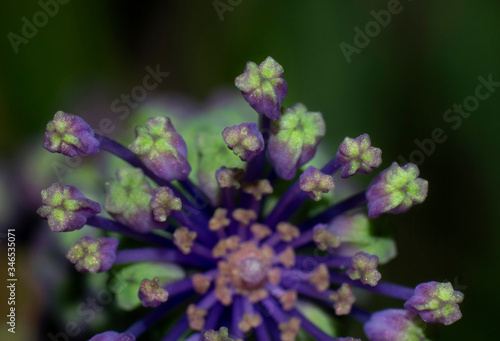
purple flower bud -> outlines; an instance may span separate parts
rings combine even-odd
[[[100,144],[94,132],[88,124],[81,117],[59,111],[55,114],[54,119],[47,124],[43,146],[44,148],[53,153],[57,152],[70,157],[78,155],[92,155],[98,153]]]
[[[89,340],[90,341],[135,341],[136,339],[132,334],[128,333],[122,333],[120,334],[116,332],[112,331],[109,331],[96,335]]]
[[[108,271],[114,264],[116,257],[116,252],[119,241],[114,238],[108,238],[104,237],[95,239],[95,238],[88,236],[84,236],[81,240],[74,244],[67,253],[66,257],[70,262],[74,264],[77,271],[84,273],[88,272],[93,274]]]
[[[169,118],[162,116],[158,116],[147,119],[146,127],[139,125],[136,129],[136,139],[128,147],[136,154],[137,154],[143,163],[159,177],[168,181],[177,180],[185,180],[189,175],[191,168],[187,160],[187,149],[186,144],[182,137],[177,133]]]
[[[156,307],[163,303],[167,301],[169,295],[168,292],[159,285],[159,280],[157,277],[152,280],[147,279],[143,279],[141,283],[139,291],[138,296],[142,303],[143,307]]]
[[[454,291],[451,283],[441,283],[433,281],[431,282],[419,284],[415,289],[414,295],[405,303],[404,307],[417,313],[418,313],[423,320],[428,323],[440,323],[446,325],[451,324],[458,320],[462,317],[458,304],[462,302],[464,297],[463,293],[459,291]]]
[[[425,179],[418,178],[419,174],[419,170],[416,165],[409,163],[401,168],[395,161],[390,167],[379,174],[373,179],[366,193],[368,211],[371,218],[375,218],[387,212],[397,214],[406,212],[414,205],[422,203],[427,196],[428,188],[428,183]]]
[[[101,208],[99,204],[89,199],[85,198],[81,192],[73,186],[68,185],[63,187],[59,183],[54,183],[48,188],[41,191],[43,205],[36,212],[43,218],[47,219],[51,231],[56,232],[66,232],[81,229],[86,223],[88,218],[95,216],[101,212]]]
[[[271,133],[268,147],[270,163],[275,169],[277,175],[284,179],[289,180],[293,178],[298,168],[306,163],[314,157],[318,145],[325,134],[325,124],[320,112],[308,112],[306,107],[300,103],[290,108],[284,109],[282,116],[279,120],[271,123]]]
[[[253,62],[248,62],[245,69],[245,72],[235,79],[235,85],[242,93],[244,98],[257,113],[267,116],[271,120],[279,120],[281,104],[287,95],[287,84],[283,77],[284,72],[283,67],[279,64],[271,57],[267,57],[259,66]]]
[[[421,341],[428,340],[423,333],[423,323],[414,312],[402,309],[387,309],[372,314],[368,322],[365,323],[364,328],[365,333],[370,341],[399,341],[410,340]]]
[[[182,207],[182,203],[180,199],[175,196],[173,191],[168,187],[160,187],[155,189],[152,197],[150,201],[150,207],[153,211],[154,219],[159,222],[165,222],[170,214],[172,210],[180,211]]]
[[[226,128],[222,131],[222,136],[229,149],[243,161],[251,161],[256,156],[262,152],[265,146],[263,137],[255,123],[244,123]]]
[[[341,172],[341,178],[347,178],[357,173],[362,174],[368,174],[372,172],[373,168],[379,167],[382,162],[381,156],[382,152],[379,148],[372,147],[369,135],[367,134],[363,134],[354,139],[352,138],[346,137],[340,145],[336,156],[338,162],[342,165]]]
[[[104,208],[108,212],[117,220],[123,224],[138,232],[146,233],[155,228],[166,227],[154,220],[153,212],[150,206],[153,190],[140,168],[121,168],[116,171],[117,181],[113,181],[107,182],[105,190],[106,194]]]
[[[352,259],[351,268],[345,273],[353,280],[359,279],[363,284],[372,286],[376,286],[378,282],[381,278],[381,274],[377,269],[379,258],[375,255],[371,255],[361,251],[355,254]]]
[[[299,181],[300,189],[308,194],[313,200],[318,201],[321,199],[322,193],[327,193],[334,189],[334,182],[332,176],[323,173],[318,169],[312,166],[309,166],[304,173],[301,174]]]

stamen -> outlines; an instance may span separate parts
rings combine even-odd
[[[327,267],[325,264],[321,263],[309,276],[309,282],[315,287],[317,291],[321,292],[325,291],[329,288],[330,284],[329,279],[329,272]]]
[[[259,241],[265,238],[270,235],[271,235],[272,231],[265,225],[259,223],[255,223],[250,226],[250,229],[255,239],[257,239]]]
[[[281,269],[277,267],[275,267],[268,272],[268,279],[271,284],[276,285],[280,283],[281,281]]]
[[[200,294],[205,294],[208,290],[210,288],[211,280],[210,278],[205,276],[201,274],[196,274],[192,276],[193,287],[196,292]]]
[[[340,239],[332,233],[327,229],[328,226],[324,224],[317,224],[314,228],[313,240],[317,246],[320,250],[325,251],[329,248],[335,248],[340,246]]]
[[[284,323],[280,323],[278,327],[281,331],[281,341],[295,341],[298,333],[300,329],[301,321],[300,319],[296,317],[292,317],[289,321]]]
[[[205,323],[205,317],[208,313],[207,310],[198,308],[194,304],[190,304],[187,309],[187,314],[190,328],[194,330],[198,331],[202,330]]]
[[[217,231],[229,226],[231,220],[227,218],[227,216],[228,210],[223,208],[217,208],[214,213],[213,217],[209,220],[209,229],[212,231]]]
[[[294,266],[295,264],[295,253],[292,247],[288,246],[278,257],[279,257],[279,261],[284,267],[288,269]]]
[[[169,293],[159,285],[159,280],[157,276],[153,280],[145,279],[142,280],[140,285],[139,294],[138,294],[143,306],[148,307],[156,307],[163,303],[167,301]]]
[[[264,195],[271,194],[273,193],[273,189],[269,181],[270,180],[265,179],[263,180],[256,180],[252,182],[247,182],[243,183],[242,187],[242,191],[246,193],[251,194],[257,200],[261,200]]]
[[[180,227],[175,230],[175,231],[173,235],[174,239],[174,243],[179,249],[179,250],[185,254],[189,254],[196,238],[197,237],[197,233],[193,231],[191,231],[186,227]]]
[[[356,253],[352,259],[351,268],[345,273],[353,280],[359,279],[363,284],[367,284],[371,286],[376,286],[381,277],[380,273],[377,269],[379,258],[375,255],[371,255],[361,251],[361,252]]]
[[[330,296],[330,300],[334,301],[334,307],[336,315],[347,315],[350,313],[352,305],[356,301],[356,297],[353,295],[352,288],[351,284],[344,283],[338,290],[333,292]]]
[[[244,225],[249,225],[251,221],[253,221],[257,219],[257,215],[255,211],[253,210],[238,208],[238,209],[234,210],[232,214],[232,217],[237,221]]]
[[[252,328],[256,328],[261,325],[262,321],[262,320],[261,316],[256,314],[244,313],[243,318],[239,324],[238,323],[238,328],[244,332],[249,332]]]
[[[231,236],[231,237],[224,239],[220,240],[214,247],[212,251],[212,254],[214,258],[221,258],[226,256],[228,251],[237,249],[239,247],[240,241],[240,237],[238,236]]]
[[[294,238],[298,238],[300,235],[300,231],[298,228],[287,222],[279,222],[277,226],[277,230],[281,236],[281,240],[287,242],[291,242]]]

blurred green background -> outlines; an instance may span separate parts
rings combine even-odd
[[[332,155],[344,137],[369,133],[375,145],[382,148],[385,168],[401,156],[408,160],[410,153],[419,149],[414,142],[431,138],[433,129],[441,128],[447,136],[446,141],[435,146],[435,151],[421,160],[421,175],[431,183],[427,202],[405,215],[389,217],[399,251],[398,257],[383,268],[384,278],[411,286],[430,280],[451,281],[466,294],[462,305],[463,319],[451,326],[437,328],[436,340],[494,340],[495,310],[500,302],[496,293],[499,276],[498,200],[500,146],[498,142],[500,87],[454,130],[442,115],[456,103],[462,104],[468,96],[474,96],[479,76],[500,81],[500,2],[493,0],[400,1],[399,14],[392,15],[390,23],[371,38],[367,45],[351,55],[349,64],[339,46],[343,42],[353,46],[357,27],[364,31],[366,24],[375,19],[370,12],[386,9],[391,1],[343,1],[323,0],[309,1],[221,0],[231,8],[219,16],[212,1],[72,1],[59,5],[58,12],[15,52],[9,40],[9,33],[22,34],[23,16],[30,21],[41,8],[37,1],[3,0],[0,4],[0,116],[0,169],[5,173],[18,171],[21,150],[40,148],[40,135],[56,110],[64,110],[85,117],[87,109],[97,116],[113,117],[110,103],[143,81],[146,66],[160,65],[169,75],[151,95],[160,96],[164,93],[186,94],[202,101],[215,89],[229,86],[234,92],[233,79],[242,72],[246,61],[262,62],[269,54],[284,66],[289,89],[285,105],[289,106],[299,101],[324,114],[328,133],[323,145],[330,146]],[[7,223],[21,230],[19,243],[28,242],[36,219],[34,213],[14,208],[8,212],[15,217]],[[19,322],[18,327],[44,331],[43,322],[28,306],[30,297],[26,288],[18,303],[25,304],[24,318],[30,326]],[[11,200],[20,194],[14,189],[1,191]],[[31,271],[27,262],[19,273]],[[2,317],[7,309],[1,297]],[[361,178],[359,183],[366,184],[370,178]],[[17,253],[23,255],[22,244]]]

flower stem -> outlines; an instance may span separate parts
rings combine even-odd
[[[310,266],[311,263],[314,262],[317,264],[321,263],[325,265],[330,268],[341,268],[339,269],[347,268],[351,265],[352,257],[344,257],[331,255],[321,256],[316,257],[312,255],[296,255],[296,267],[300,269],[302,264],[305,266]]]
[[[168,239],[152,233],[140,233],[132,230],[124,225],[112,220],[99,216],[95,216],[87,219],[87,224],[91,226],[96,227],[108,231],[115,232],[137,239],[145,242],[154,244],[162,246],[169,246],[169,247],[173,245],[172,241]]]
[[[414,293],[414,289],[404,286],[383,281],[379,281],[377,285],[373,287],[369,285],[363,285],[360,281],[356,280],[351,280],[347,275],[340,273],[334,272],[330,272],[330,282],[340,284],[347,283],[364,289],[378,294],[396,298],[404,300],[408,300]]]
[[[319,223],[325,223],[329,222],[338,216],[352,209],[362,205],[366,204],[365,192],[361,192],[339,203],[338,203],[319,214],[305,222],[298,227],[302,230],[306,230],[313,227]]]
[[[307,199],[308,195],[300,189],[300,183],[298,179],[285,193],[278,202],[273,210],[264,221],[264,224],[273,229],[278,222],[288,220],[300,207]],[[337,162],[336,158],[334,158],[326,164],[321,170],[322,173],[327,174],[333,174],[342,166]]]
[[[170,262],[179,263],[192,266],[207,268],[213,266],[213,263],[207,261],[203,258],[198,258],[183,254],[176,249],[144,248],[140,248],[138,249],[133,249],[121,250],[116,253],[116,259],[114,264],[121,264],[137,262],[150,261]]]
[[[212,309],[210,311],[205,323],[204,330],[206,331],[214,329],[215,331],[218,322],[219,322],[221,316],[225,308],[221,303],[217,302],[216,302]],[[205,340],[203,334],[205,333],[200,333],[200,341],[204,341]]]
[[[184,212],[176,211],[171,211],[171,217],[182,225],[196,232],[198,237],[204,244],[209,245],[213,245],[216,240],[216,235],[208,229],[208,222],[202,217],[200,217],[202,221],[195,221],[196,216],[190,215]]]
[[[179,340],[189,327],[189,326],[186,314],[184,314],[182,318],[173,326],[161,341],[175,341]]]
[[[239,323],[242,321],[243,317],[243,305],[242,298],[240,295],[236,295],[233,302],[232,307],[232,331],[233,333],[235,338],[241,339],[245,336],[244,335],[242,331],[239,327]]]
[[[352,306],[351,311],[349,315],[360,322],[361,323],[366,323],[370,318],[371,314],[355,306]]]

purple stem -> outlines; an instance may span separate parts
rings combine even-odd
[[[327,334],[323,331],[317,327],[317,326],[304,316],[297,310],[293,308],[290,312],[291,315],[297,317],[301,320],[301,328],[303,328],[309,335],[313,337],[313,339],[321,341],[333,341],[336,339],[335,338]]]
[[[201,309],[208,310],[218,302],[216,297],[215,294],[215,290],[213,289],[202,298],[196,305],[197,308]]]
[[[308,196],[300,190],[299,181],[297,181],[285,192],[270,214],[265,218],[263,224],[269,226],[270,228],[274,228],[278,222],[288,220],[288,218],[296,212],[296,210],[301,203],[302,198],[304,201]],[[298,204],[296,208],[291,207],[292,203]],[[295,200],[298,196],[300,200]]]
[[[195,242],[192,247],[191,250],[192,253],[197,255],[204,259],[208,260],[212,262],[215,262],[215,258],[214,258],[210,249],[200,244]]]
[[[404,286],[383,281],[379,281],[377,285],[373,287],[369,285],[364,285],[358,280],[354,280],[350,279],[347,275],[340,273],[334,272],[330,272],[330,282],[339,284],[347,283],[352,285],[378,294],[396,298],[403,300],[408,300],[414,293],[414,289]]]
[[[187,290],[170,290],[169,293],[170,295],[168,301],[162,304],[141,319],[137,321],[126,330],[137,338],[162,317],[169,312],[172,308],[176,306],[183,301],[188,298],[184,295]],[[170,285],[166,287],[174,287]],[[184,330],[188,328],[186,327]]]
[[[313,257],[315,256],[296,255],[296,267],[300,269],[302,268],[298,264],[309,264],[312,262],[325,264],[328,268],[338,268],[343,269],[351,266],[352,261],[352,257],[345,257],[330,255],[322,257],[323,256],[318,256],[318,258],[321,257],[319,260]]]
[[[162,304],[141,319],[137,321],[126,330],[137,338],[143,333],[152,325],[156,322],[172,308],[172,304],[166,303]]]
[[[362,205],[366,204],[365,192],[361,192],[339,203],[338,203],[307,221],[301,224],[299,227],[301,230],[305,230],[309,229],[313,227],[319,223],[327,223],[336,217],[352,209]]]
[[[243,305],[242,298],[240,295],[236,295],[233,302],[232,307],[232,331],[234,335],[234,339],[235,338],[241,339],[244,338],[244,334],[240,328],[239,327],[239,323],[242,321],[243,317]]]
[[[216,239],[214,234],[208,229],[208,221],[204,221],[200,223],[189,218],[194,216],[193,215],[189,215],[184,212],[172,211],[171,213],[171,217],[178,222],[183,226],[187,227],[191,230],[195,231],[197,233],[197,237],[204,243],[208,245],[213,245]]]
[[[231,214],[234,209],[234,202],[231,188],[223,188],[221,189],[222,197],[222,206],[228,209],[228,214]]]
[[[219,322],[221,316],[225,308],[221,303],[217,302],[216,303],[210,311],[206,320],[204,328],[205,331],[211,330],[215,330],[218,322]],[[200,341],[204,341],[204,333],[200,333]]]
[[[149,261],[170,262],[179,263],[187,265],[207,268],[213,266],[213,263],[207,261],[203,258],[198,258],[183,254],[179,251],[175,249],[145,248],[141,248],[137,249],[133,249],[121,250],[116,253],[116,259],[114,263],[115,265],[120,264]]]
[[[273,229],[279,221],[287,221],[300,207],[309,197],[307,194],[300,189],[300,183],[298,179],[285,193],[272,211],[264,221],[264,224]],[[334,158],[326,164],[321,170],[322,173],[327,174],[333,174],[342,166],[337,162],[336,158]]]
[[[193,286],[192,277],[189,277],[172,283],[170,283],[162,287],[169,293],[169,297],[171,297],[178,294],[189,291],[194,290]],[[218,270],[216,269],[203,273],[204,276],[209,278],[210,279],[214,279],[218,272]]]
[[[187,318],[186,314],[184,314],[182,318],[174,325],[161,341],[176,341],[180,340],[181,336],[186,332],[189,327],[188,319]]]
[[[253,181],[262,177],[263,172],[266,161],[266,157],[267,143],[269,137],[270,123],[270,119],[263,115],[259,115],[259,130],[263,136],[265,146],[263,151],[252,160],[248,162],[244,178],[244,181],[247,182]]]
[[[335,157],[329,161],[321,170],[322,173],[331,175],[335,173],[338,169],[340,169],[342,165],[338,162],[336,157]]]
[[[333,305],[333,302],[330,302],[329,297],[334,292],[330,290],[322,292],[318,292],[315,288],[308,284],[302,283],[293,289],[297,291],[297,293],[298,293],[305,296],[319,300],[329,305]]]
[[[87,219],[87,225],[95,227],[108,231],[117,232],[124,235],[140,240],[150,243],[156,244],[162,246],[167,246],[171,247],[173,245],[172,241],[161,236],[151,233],[140,233],[132,230],[126,226],[122,224],[112,220],[99,216],[95,216]]]
[[[351,311],[349,315],[363,324],[367,322],[370,319],[371,315],[370,313],[365,311],[361,309],[356,306],[352,306]]]
[[[271,341],[271,338],[265,325],[265,321],[258,309],[254,309],[254,306],[250,304],[250,307],[245,309],[246,312],[255,314],[259,316],[262,322],[256,329],[257,340],[262,341]],[[249,302],[246,298],[245,300],[249,303]]]
[[[281,309],[279,305],[272,299],[268,297],[261,301],[261,303],[264,307],[264,308],[270,316],[274,319],[277,324],[284,323],[288,321],[288,319],[286,315]]]
[[[188,192],[193,199],[193,204],[201,210],[206,211],[207,215],[211,215],[211,208],[210,201],[202,191],[189,179],[183,180],[178,180],[179,184]]]

